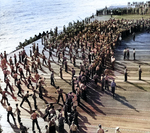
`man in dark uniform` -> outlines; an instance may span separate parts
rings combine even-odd
[[[124,72],[125,80],[123,81],[127,81],[127,68],[125,66]]]
[[[141,76],[142,70],[139,64],[139,80],[141,80]]]

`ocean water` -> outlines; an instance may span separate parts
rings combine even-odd
[[[71,22],[84,19],[96,13],[96,10],[99,9],[104,8],[107,4],[107,6],[119,4],[125,4],[129,1],[124,0],[122,3],[118,3],[121,1],[103,0],[0,0],[0,52],[2,52],[5,50],[9,53],[14,50],[16,49],[16,48],[19,44],[19,42],[24,42],[25,39],[29,39],[30,37],[34,37],[34,35],[38,35],[38,34],[48,30],[53,29],[57,26],[59,31],[61,31],[63,26],[67,26],[69,22]]]

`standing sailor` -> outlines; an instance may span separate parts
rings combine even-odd
[[[139,71],[138,69],[139,73],[139,80],[141,80],[141,76],[142,70],[139,64]]]

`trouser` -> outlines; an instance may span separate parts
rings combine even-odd
[[[60,72],[60,74],[61,80],[63,77],[62,76],[62,72]]]
[[[82,96],[85,101],[87,101],[86,92],[86,90],[82,90]]]
[[[55,86],[54,80],[55,79],[51,78],[51,85]]]
[[[27,87],[29,88],[29,85],[33,88],[31,81],[28,81],[28,83]]]
[[[43,98],[43,96],[42,91],[39,91],[39,96],[42,100]]]
[[[39,131],[40,131],[40,127],[39,127],[37,119],[34,119],[32,122],[32,129],[34,132],[34,125],[36,124]]]
[[[59,94],[57,103],[59,103],[60,97],[62,98],[63,104],[65,103],[63,97],[63,95],[61,94]]]
[[[74,60],[73,64],[75,68],[75,66],[76,64]]]
[[[104,90],[104,83],[103,82],[101,87],[103,92]]]
[[[21,102],[20,106],[22,106],[23,102],[26,101],[31,109],[31,106],[29,100],[27,98],[23,98],[22,102]]]
[[[127,73],[125,73],[125,81],[127,81]]]
[[[34,102],[34,106],[36,110],[37,109],[36,100],[36,98],[33,98]]]
[[[135,52],[133,55],[135,61]]]
[[[71,133],[77,133],[77,131],[71,131]]]
[[[66,64],[65,67],[65,72],[68,72],[68,68]]]
[[[16,85],[17,80],[18,82],[17,78],[15,79],[14,80],[14,84]]]
[[[112,90],[113,96],[114,98],[115,91],[115,87],[112,87]]]
[[[141,72],[139,72],[139,80],[141,80]]]
[[[29,76],[31,74],[29,70],[26,70],[26,77],[29,73]]]
[[[64,133],[64,123],[63,125],[59,125],[59,133]]]
[[[68,116],[67,111],[64,111],[64,114],[66,123],[68,123]]]
[[[18,94],[17,92],[18,97],[20,93],[22,97],[23,96],[21,92],[21,88],[18,88]]]
[[[47,65],[46,59],[45,61],[44,59],[42,63],[44,66],[44,63]]]
[[[6,99],[7,102],[7,106],[9,102],[8,103],[8,98],[6,97],[2,97],[1,102],[2,104],[4,99],[4,104]]]
[[[13,95],[12,85],[11,87],[10,83],[7,83],[6,86],[6,91],[8,86],[10,90]]]
[[[7,116],[7,121],[9,121],[9,115],[11,115],[14,121],[15,124],[15,119],[13,114],[12,111],[8,111]]]
[[[18,121],[20,124],[21,122],[20,114],[17,115]]]
[[[95,81],[96,86],[98,81],[96,78]]]
[[[22,81],[22,76],[25,80],[25,77],[22,71],[20,74],[20,78]]]
[[[78,95],[77,98],[78,106],[80,103],[80,95]]]

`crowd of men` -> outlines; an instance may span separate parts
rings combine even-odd
[[[1,67],[3,71],[4,75],[4,82],[6,83],[6,87],[0,89],[0,92],[2,95],[1,103],[4,104],[7,102],[7,119],[9,123],[9,116],[11,115],[16,125],[16,121],[13,114],[11,105],[7,96],[7,94],[12,96],[15,101],[19,97],[23,99],[19,105],[22,107],[24,102],[27,102],[31,111],[32,111],[31,117],[32,121],[32,131],[35,132],[34,124],[36,124],[40,133],[41,131],[37,118],[40,117],[36,111],[38,109],[38,105],[36,101],[38,93],[40,99],[44,99],[43,93],[45,84],[44,81],[45,79],[38,74],[38,69],[43,70],[45,66],[48,68],[51,74],[50,77],[51,82],[50,84],[56,88],[56,93],[58,93],[58,98],[57,103],[58,105],[61,97],[63,104],[63,111],[61,110],[58,115],[57,115],[53,104],[48,104],[45,110],[45,113],[43,117],[46,121],[48,116],[49,125],[45,126],[47,132],[54,133],[56,132],[56,119],[58,119],[59,133],[64,132],[64,123],[66,122],[69,126],[72,133],[79,131],[78,118],[78,113],[76,108],[73,104],[74,100],[74,94],[77,98],[77,105],[80,105],[80,97],[87,101],[87,93],[88,83],[92,81],[98,86],[100,82],[102,91],[106,90],[105,89],[109,90],[109,75],[103,70],[110,69],[114,69],[114,64],[115,60],[114,55],[114,49],[116,45],[120,44],[120,38],[122,38],[144,28],[150,21],[149,19],[147,20],[142,19],[137,21],[133,20],[119,20],[111,19],[107,21],[95,21],[88,24],[84,24],[84,27],[79,33],[75,33],[74,36],[70,36],[70,34],[66,34],[66,35],[63,39],[51,41],[51,38],[48,33],[46,36],[42,37],[43,50],[39,50],[39,45],[34,43],[33,43],[27,56],[26,52],[24,48],[20,51],[18,57],[14,52],[14,57],[7,58],[6,50],[5,52],[0,54],[1,60]],[[52,62],[60,65],[60,78],[63,79],[63,68],[66,73],[70,72],[72,73],[71,78],[72,90],[68,93],[64,93],[60,87],[55,84],[54,72],[54,68],[50,67]],[[24,127],[21,121],[21,112],[19,108],[17,102],[16,106],[17,118],[20,125],[20,130],[23,132],[28,129]],[[114,97],[116,83],[115,85],[114,79],[111,85],[113,96]],[[30,95],[33,99],[34,103],[34,111],[30,103],[29,99]],[[129,51],[127,48],[124,55],[124,59],[129,57]],[[29,89],[25,94],[22,85],[24,85]],[[79,74],[76,74],[75,68],[79,66],[80,70]],[[19,89],[16,97],[14,93],[15,88]],[[10,80],[12,77],[14,80],[14,87],[11,83]],[[80,64],[77,64],[77,60],[81,60]],[[29,90],[34,91],[31,93]],[[7,91],[9,87],[10,91]],[[124,78],[127,80],[127,77]]]

